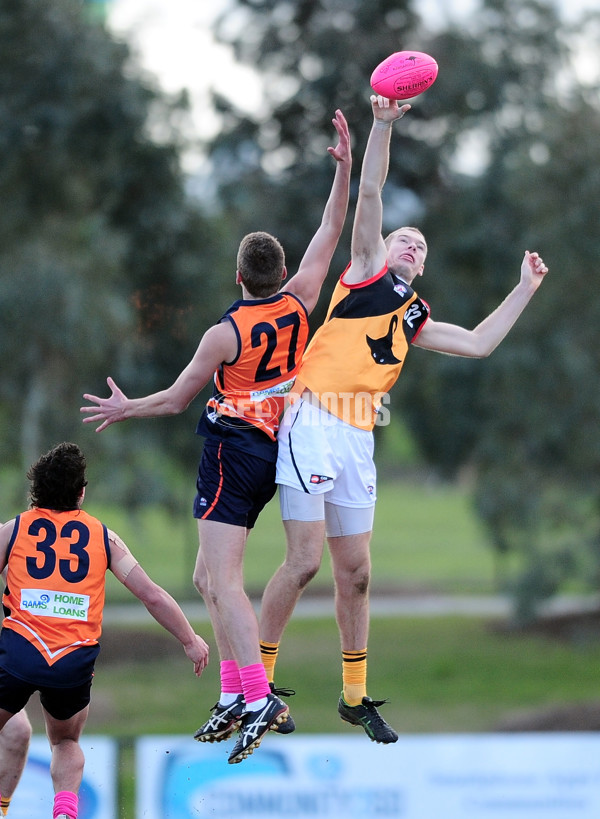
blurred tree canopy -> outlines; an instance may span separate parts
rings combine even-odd
[[[0,383],[1,451],[4,465],[16,465],[20,472],[58,439],[76,439],[86,451],[119,456],[119,462],[130,466],[128,479],[113,483],[123,500],[152,494],[152,485],[160,482],[148,451],[154,446],[189,459],[192,420],[187,418],[185,441],[175,422],[166,439],[162,426],[95,438],[92,427],[82,427],[79,411],[84,390],[106,394],[105,375],[113,374],[128,393],[138,394],[167,385],[189,361],[202,331],[228,303],[219,269],[224,229],[188,200],[180,164],[181,142],[177,125],[187,109],[186,96],[171,99],[134,76],[128,47],[112,38],[102,26],[91,24],[78,0],[4,0],[0,9],[0,180],[4,204],[0,217],[0,343],[3,355],[3,376]],[[160,141],[154,136],[153,123],[160,123]]]
[[[576,576],[596,588],[600,580],[600,425],[598,396],[600,392],[600,303],[592,295],[600,245],[596,199],[600,186],[600,123],[597,58],[600,24],[596,13],[567,26],[552,3],[539,0],[485,0],[469,20],[428,28],[408,0],[286,0],[237,0],[215,27],[220,40],[232,44],[239,60],[255,66],[264,77],[265,105],[256,117],[240,112],[230,101],[216,98],[225,126],[212,145],[212,157],[235,170],[220,180],[221,199],[243,224],[251,212],[284,237],[288,251],[299,257],[308,234],[298,217],[327,182],[319,173],[333,107],[342,107],[353,131],[356,177],[371,121],[368,79],[374,66],[391,52],[409,48],[432,53],[440,65],[439,79],[395,128],[385,200],[385,231],[406,223],[418,224],[428,237],[429,257],[418,291],[431,304],[434,318],[473,327],[491,311],[517,282],[524,249],[540,251],[550,268],[550,275],[508,338],[484,364],[414,349],[392,396],[393,417],[407,422],[426,461],[442,476],[453,477],[466,468],[476,476],[476,502],[500,554],[519,553],[524,570],[513,584],[522,617],[531,616],[537,602],[557,590],[565,579]],[[393,456],[391,429],[378,429],[380,465],[390,467]],[[574,57],[592,57],[592,82],[578,80]],[[341,245],[328,288],[348,260],[348,237]]]
[[[249,230],[266,229],[281,238],[293,274],[320,219],[334,169],[325,148],[335,139],[330,117],[341,107],[351,125],[355,159],[353,197],[371,119],[368,81],[375,64],[392,52],[408,47],[433,53],[440,66],[439,79],[395,128],[385,200],[385,231],[404,223],[417,224],[428,237],[429,257],[418,292],[431,304],[434,318],[474,327],[517,282],[524,249],[540,251],[551,273],[505,342],[485,363],[413,350],[392,397],[392,426],[376,430],[381,468],[396,469],[393,426],[406,422],[424,459],[441,477],[474,474],[476,503],[500,554],[522,556],[516,587],[522,617],[570,577],[584,578],[595,589],[600,582],[599,316],[593,278],[600,251],[596,198],[600,185],[599,14],[566,24],[551,0],[484,0],[467,20],[422,20],[413,0],[232,0],[215,25],[215,36],[261,76],[265,101],[251,114],[223,96],[212,96],[223,126],[207,149],[217,193],[210,210],[188,195],[180,161],[185,146],[180,125],[187,110],[186,94],[171,99],[141,76],[126,45],[114,39],[102,24],[92,24],[77,0],[4,0],[0,12],[0,177],[5,205],[0,214],[0,341],[3,354],[0,448],[5,466],[26,467],[40,451],[62,438],[75,439],[112,469],[109,490],[124,503],[171,499],[178,493],[175,465],[195,468],[198,450],[192,435],[196,416],[115,427],[98,438],[80,422],[81,393],[106,391],[104,376],[112,374],[128,395],[142,394],[170,384],[194,351],[200,335],[236,295],[232,276],[238,239]],[[321,322],[334,281],[349,259],[351,213],[312,325]],[[585,56],[591,66],[585,83],[575,71]]]

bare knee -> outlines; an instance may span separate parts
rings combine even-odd
[[[32,734],[32,728],[29,721],[26,717],[22,719],[19,719],[14,726],[12,732],[13,741],[20,747],[28,747]]]
[[[330,537],[328,540],[332,561],[334,580],[338,594],[347,595],[366,596],[369,589],[371,569],[371,563],[369,546],[370,540],[370,532],[360,534],[336,537]]]
[[[366,595],[368,592],[370,581],[370,572],[366,572],[360,574],[354,578],[353,583],[354,588],[357,594],[362,595]]]
[[[286,582],[300,591],[314,578],[320,569],[322,553],[323,551],[311,553],[303,553],[300,559],[295,552],[289,553],[280,568],[279,572]]]
[[[218,599],[218,595],[216,590],[209,580],[208,575],[205,569],[199,570],[196,567],[193,577],[193,582],[196,589],[201,595],[206,603],[211,603],[216,606]]]
[[[208,575],[205,564],[203,559],[199,556],[194,567],[193,578],[193,583],[196,589],[204,598],[209,594],[208,586]]]
[[[11,753],[26,753],[29,745],[32,733],[32,728],[28,718],[25,712],[21,711],[9,719],[2,731],[2,739],[6,747],[9,748]]]
[[[355,595],[364,596],[368,594],[370,582],[370,562],[361,562],[354,564],[349,564],[342,567],[338,566],[334,569],[334,578],[336,587],[340,593],[346,592]]]
[[[216,590],[212,589],[207,590],[208,597],[213,605],[218,611],[219,609],[220,598]]]
[[[193,582],[194,586],[199,593],[202,597],[206,597],[208,593],[207,582],[207,578],[205,572],[199,572],[195,571],[193,575]]]
[[[221,614],[224,607],[240,604],[242,599],[246,597],[243,587],[238,583],[231,580],[225,583],[221,581],[214,582],[210,577],[207,577],[202,593],[205,602],[209,601],[217,612]]]
[[[296,575],[296,580],[298,589],[304,589],[308,584],[316,575],[318,573],[320,566],[320,562],[319,564],[313,565],[307,568],[303,571]]]

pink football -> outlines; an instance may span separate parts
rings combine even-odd
[[[389,99],[403,100],[418,96],[430,87],[436,79],[438,72],[438,66],[435,60],[428,54],[416,51],[400,51],[389,56],[376,67],[371,76],[370,83],[373,90],[376,94]]]

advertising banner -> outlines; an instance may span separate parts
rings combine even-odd
[[[117,819],[116,803],[118,774],[118,750],[116,741],[112,738],[92,736],[84,736],[80,743],[86,759],[82,784],[79,794],[79,819]],[[32,740],[25,770],[12,800],[9,813],[10,819],[49,819],[52,815],[54,793],[50,773],[50,749],[48,741],[45,737],[35,736]]]
[[[231,766],[227,761],[231,743],[199,744],[190,737],[148,736],[137,741],[137,819],[282,819],[373,819],[430,819],[441,816],[445,819],[598,819],[600,815],[600,734],[573,734],[402,735],[396,745],[374,745],[365,736],[319,735],[268,736],[250,758]]]

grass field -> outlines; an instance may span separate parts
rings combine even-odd
[[[374,698],[390,698],[384,712],[387,719],[404,733],[493,731],[506,716],[525,710],[596,699],[599,691],[600,645],[574,646],[538,637],[496,632],[487,621],[479,618],[449,617],[441,618],[373,618],[369,646],[369,691]],[[192,733],[207,717],[219,691],[217,654],[205,623],[198,628],[211,644],[212,662],[200,680],[192,675],[191,666],[176,642],[151,628],[145,635],[106,630],[104,656],[99,659],[93,692],[94,702],[87,729],[119,736],[158,732]],[[331,619],[294,620],[290,623],[283,642],[276,677],[278,685],[294,687],[298,693],[289,702],[301,732],[345,732],[351,729],[339,720],[336,709],[341,683],[341,663],[336,626]],[[131,660],[135,640],[143,657]]]
[[[373,618],[369,646],[369,688],[373,696],[391,698],[385,710],[391,721],[406,732],[491,730],[502,715],[512,710],[595,697],[597,689],[600,648],[569,646],[537,638],[498,634],[482,618]],[[494,592],[495,582],[492,551],[470,509],[468,494],[453,485],[431,488],[389,483],[381,488],[373,545],[373,595],[379,589],[436,591],[442,593]],[[212,646],[212,662],[201,681],[196,681],[178,644],[159,629],[150,628],[136,634],[114,627],[106,628],[94,688],[94,703],[88,729],[121,736],[141,733],[193,731],[204,720],[218,693],[218,658],[208,623],[197,626]],[[303,731],[345,731],[335,711],[340,686],[341,666],[337,630],[333,619],[292,619],[280,653],[277,683],[299,689],[292,706]],[[196,551],[194,520],[170,519],[164,511],[153,509],[136,516],[126,516],[122,511],[94,509],[91,503],[87,507],[123,535],[151,575],[181,600],[198,598],[190,580]],[[281,559],[284,541],[277,503],[269,505],[249,543],[246,564],[247,586],[259,592]],[[327,559],[310,588],[330,591],[331,575]],[[114,578],[108,593],[109,601],[135,600]]]
[[[471,508],[469,493],[453,484],[430,487],[414,484],[385,482],[380,486],[372,545],[373,571],[372,587],[375,593],[378,589],[426,590],[447,593],[488,593],[494,591],[497,579],[493,553],[485,534]],[[98,508],[91,497],[85,508],[120,533],[152,577],[162,584],[179,599],[196,597],[191,580],[197,547],[197,531],[191,514],[171,517],[162,509],[150,509],[132,516],[121,510]],[[285,541],[276,498],[266,508],[248,542],[245,569],[246,587],[254,593],[259,593],[283,557]],[[310,585],[313,590],[329,588],[332,582],[327,554],[320,572]],[[109,582],[108,599],[122,601],[130,600],[130,594],[116,582]]]
[[[375,698],[390,698],[381,712],[400,733],[491,732],[509,716],[536,708],[595,700],[599,688],[600,644],[571,645],[494,629],[486,619],[457,617],[396,618],[373,618],[369,643],[369,693]],[[211,645],[212,661],[200,681],[193,676],[191,665],[174,639],[152,626],[134,631],[118,626],[106,627],[93,688],[93,699],[86,732],[118,736],[122,747],[120,819],[133,819],[133,739],[140,734],[167,733],[190,735],[206,720],[219,692],[218,658],[210,627],[204,622],[196,626]],[[497,588],[492,550],[471,511],[467,494],[458,488],[388,484],[381,487],[373,545],[373,594],[379,589],[403,591],[427,590],[443,593],[489,593]],[[298,617],[291,621],[282,644],[276,679],[279,685],[295,688],[298,693],[288,701],[300,732],[356,735],[357,730],[340,721],[336,708],[341,685],[341,664],[338,633],[333,618],[303,620]],[[91,501],[85,506],[124,537],[151,575],[181,600],[197,598],[190,579],[196,552],[196,533],[192,518],[173,519],[156,509],[132,517],[113,509],[97,509]],[[247,586],[258,592],[281,560],[284,542],[277,503],[269,505],[249,543],[246,565]],[[311,588],[330,589],[331,575],[327,559]],[[108,601],[131,600],[130,595],[115,581],[109,584]],[[33,701],[30,711],[36,732],[42,731],[38,705]],[[286,741],[271,736],[265,742]]]
[[[538,708],[593,700],[597,697],[600,645],[574,647],[537,638],[495,633],[482,618],[374,618],[369,647],[369,691],[373,697],[390,698],[381,713],[402,734],[493,731],[505,717]],[[211,638],[212,662],[200,680],[192,676],[191,665],[176,642],[155,628],[133,633],[113,627],[107,629],[93,687],[93,699],[86,732],[117,736],[121,747],[119,819],[134,819],[135,781],[133,743],[137,735],[158,733],[190,735],[207,719],[218,694],[218,662]],[[360,730],[342,722],[335,711],[340,690],[341,668],[337,631],[331,619],[291,621],[279,658],[277,683],[296,688],[296,695],[288,699],[299,733],[335,733],[356,737]],[[286,738],[268,736],[264,743],[286,742]],[[30,709],[35,729],[42,730],[38,716]],[[222,745],[224,761],[232,746],[228,741]],[[205,623],[198,629],[209,637]]]

